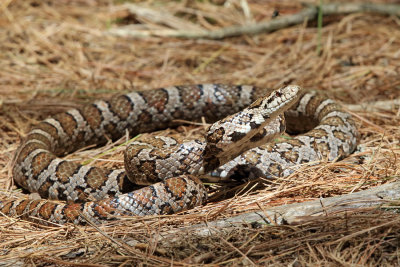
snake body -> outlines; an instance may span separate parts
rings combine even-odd
[[[85,223],[87,219],[97,224],[121,214],[143,215],[156,214],[169,214],[192,208],[206,202],[206,190],[195,174],[212,171],[213,175],[228,176],[245,171],[248,175],[265,176],[285,176],[291,173],[298,164],[325,159],[332,160],[346,157],[355,149],[358,135],[353,118],[334,102],[315,93],[298,92],[297,87],[288,87],[273,91],[246,85],[236,86],[217,84],[203,84],[199,85],[175,86],[115,96],[109,100],[99,100],[80,109],[73,109],[46,119],[33,127],[21,143],[15,157],[13,176],[18,185],[31,192],[38,192],[42,198],[66,200],[66,204],[43,199],[39,200],[18,199],[0,202],[0,214],[60,224],[68,222]],[[118,139],[128,130],[131,136],[174,126],[177,119],[191,121],[198,120],[203,117],[208,121],[221,120],[211,126],[206,137],[207,142],[195,140],[169,148],[157,149],[143,145],[129,146],[125,154],[125,166],[131,171],[127,174],[124,170],[112,170],[84,165],[59,158],[84,146],[104,144],[108,139]],[[287,130],[292,133],[304,132],[291,139],[259,146],[261,142],[269,141],[283,130],[284,119],[280,115],[293,103],[291,109],[285,112]],[[171,139],[160,137],[161,143],[175,143]],[[135,183],[151,185],[138,189]],[[260,116],[260,106],[268,111]]]

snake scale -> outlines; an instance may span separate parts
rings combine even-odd
[[[355,149],[358,133],[352,117],[341,109],[334,101],[323,97],[315,92],[305,92],[297,86],[289,86],[273,90],[244,85],[202,84],[198,85],[174,86],[115,96],[108,100],[98,100],[79,109],[73,109],[46,119],[33,127],[21,143],[17,151],[13,168],[13,178],[18,185],[31,192],[39,193],[43,200],[16,199],[0,202],[0,214],[8,216],[19,216],[24,219],[60,224],[70,222],[78,224],[90,221],[98,223],[126,214],[140,215],[171,214],[203,204],[206,200],[206,190],[196,175],[204,173],[226,177],[239,173],[257,177],[288,176],[299,164],[321,160],[333,160],[345,157]],[[61,159],[60,157],[86,146],[104,144],[107,140],[121,138],[127,129],[131,136],[175,126],[177,119],[191,121],[198,120],[203,117],[207,121],[219,121],[209,127],[205,141],[193,140],[178,145],[173,138],[156,137],[154,147],[136,140],[125,152],[125,167],[130,171],[99,168]],[[269,142],[285,129],[285,120],[287,132],[300,135],[280,141]],[[46,199],[59,199],[67,202],[54,202]],[[138,189],[136,184],[149,185]]]

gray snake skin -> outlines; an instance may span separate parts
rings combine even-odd
[[[274,91],[244,85],[236,86],[217,84],[202,84],[198,85],[174,86],[116,96],[107,101],[99,100],[80,109],[73,109],[49,118],[34,126],[21,143],[15,157],[13,176],[16,183],[26,190],[39,193],[43,200],[18,199],[0,202],[0,215],[19,216],[24,219],[61,224],[68,222],[79,224],[89,220],[97,224],[120,215],[170,214],[189,209],[204,203],[207,196],[205,188],[195,175],[210,172],[214,175],[227,177],[244,171],[248,176],[288,176],[299,164],[326,159],[331,160],[343,158],[352,153],[357,143],[358,134],[353,119],[331,100],[320,96],[315,92],[305,93],[296,86],[288,86]],[[210,126],[205,141],[193,140],[178,145],[174,139],[163,137],[147,142],[135,142],[125,151],[125,165],[128,171],[103,169],[61,159],[60,157],[83,147],[94,144],[103,145],[108,138],[117,139],[128,129],[131,136],[174,126],[176,119],[194,121],[203,117],[208,121],[222,120]],[[291,133],[302,133],[292,138],[278,142],[269,142],[284,130],[285,120],[282,115],[285,111],[287,131]],[[53,202],[45,199],[65,199],[66,203]],[[151,185],[138,189],[136,184]]]

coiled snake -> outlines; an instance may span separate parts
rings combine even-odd
[[[18,199],[0,202],[0,214],[62,224],[66,222],[84,223],[88,220],[98,223],[122,214],[146,215],[153,214],[169,214],[192,208],[206,202],[206,190],[195,174],[210,172],[214,175],[229,176],[238,171],[257,176],[287,176],[298,164],[325,159],[332,160],[345,157],[355,149],[358,134],[353,119],[330,99],[323,98],[314,92],[305,93],[297,86],[287,86],[274,91],[249,86],[235,86],[216,84],[200,84],[202,85],[175,86],[116,96],[107,101],[100,100],[79,109],[73,109],[46,119],[33,127],[21,144],[15,157],[13,176],[17,184],[29,191],[39,193],[42,198],[66,200],[67,204],[45,200]],[[210,126],[206,137],[207,141],[193,140],[174,146],[175,139],[160,137],[154,141],[155,148],[139,141],[125,151],[125,166],[129,170],[128,174],[123,170],[111,170],[79,164],[59,157],[86,146],[105,143],[109,138],[114,139],[121,137],[127,128],[132,136],[173,126],[176,119],[197,120],[203,116],[208,121],[222,120]],[[307,132],[284,141],[261,144],[270,141],[285,129],[283,111],[287,120],[286,127],[292,133]],[[152,185],[135,190],[135,183]],[[235,115],[224,117],[237,111]]]

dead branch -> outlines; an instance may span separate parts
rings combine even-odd
[[[184,29],[180,30],[169,29],[163,28],[165,29],[134,29],[127,27],[121,27],[108,30],[108,33],[114,35],[124,37],[147,37],[151,36],[164,37],[172,37],[194,39],[220,39],[237,36],[245,34],[252,35],[274,31],[294,25],[300,24],[307,20],[313,20],[317,18],[319,7],[310,5],[298,13],[293,15],[280,17],[267,21],[254,24],[236,26],[228,27],[213,31],[201,30],[188,30]],[[322,5],[322,11],[324,16],[337,15],[342,15],[354,13],[366,12],[384,15],[389,15],[400,16],[400,5],[390,4],[360,3],[331,3]],[[142,10],[129,6],[125,6],[132,14],[141,15],[141,13],[136,10]],[[172,15],[168,15],[170,18]]]
[[[354,111],[356,111],[375,112],[380,110],[389,111],[393,110],[399,107],[400,105],[400,99],[395,99],[391,100],[384,100],[371,102],[367,103],[357,104],[347,104],[343,105],[349,110]]]
[[[358,192],[339,196],[332,197],[306,202],[279,206],[270,208],[266,208],[261,211],[246,213],[237,216],[215,221],[203,223],[179,229],[179,231],[186,230],[195,230],[194,232],[199,235],[209,235],[218,230],[226,227],[241,226],[244,224],[259,224],[263,225],[268,224],[278,225],[287,224],[293,224],[308,220],[312,217],[325,216],[347,211],[354,211],[362,209],[378,207],[400,199],[400,182],[398,181]]]

